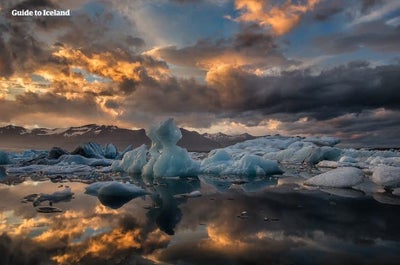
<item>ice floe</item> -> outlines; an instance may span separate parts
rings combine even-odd
[[[115,209],[119,208],[134,198],[148,194],[145,190],[137,186],[132,184],[128,184],[115,181],[107,181],[105,182],[98,182],[91,184],[86,187],[86,193],[90,195],[97,196],[102,204]]]
[[[372,181],[380,185],[387,187],[395,187],[400,186],[400,167],[396,167],[383,165],[381,165],[374,168],[371,178]]]
[[[332,187],[339,188],[349,188],[361,182],[363,179],[364,174],[362,170],[352,167],[346,167],[334,169],[329,171],[315,176],[305,181],[304,184],[314,186]]]

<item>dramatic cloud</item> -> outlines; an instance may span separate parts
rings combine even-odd
[[[303,134],[318,133],[313,128],[330,128],[319,133],[342,135],[346,138],[365,142],[369,139],[385,138],[389,142],[394,142],[395,131],[391,123],[382,123],[381,131],[375,130],[375,136],[347,123],[336,122],[347,117],[357,124],[378,122],[372,113],[384,110],[392,121],[396,120],[399,103],[398,76],[399,66],[396,60],[399,49],[399,6],[396,1],[331,1],[251,0],[191,1],[177,0],[152,2],[139,0],[131,1],[76,0],[72,1],[35,0],[15,1],[7,0],[0,3],[0,121],[2,125],[10,124],[55,127],[98,123],[114,124],[123,127],[146,127],[152,122],[173,116],[179,124],[197,130],[247,131],[259,134],[274,133]],[[10,10],[23,8],[71,9],[71,17],[12,17]],[[207,17],[209,22],[199,23],[195,18],[180,15],[185,9],[196,10],[196,18]],[[147,23],[155,19],[157,24]]]
[[[397,44],[400,42],[400,26],[393,26],[383,22],[379,21],[377,22],[370,22],[356,25],[347,32],[334,34],[326,37],[321,37],[316,40],[318,47],[327,53],[332,54],[346,53],[356,51],[363,48],[369,48],[381,52],[400,52],[400,45]]]
[[[275,43],[273,37],[261,31],[257,25],[242,28],[240,32],[231,39],[223,39],[214,41],[210,40],[203,40],[198,42],[192,46],[180,48],[174,46],[158,48],[152,50],[146,53],[156,57],[159,57],[172,64],[189,67],[195,67],[204,70],[216,69],[222,66],[238,66],[247,67],[254,70],[258,68],[263,69],[275,66],[284,66],[294,62],[285,58]]]
[[[235,0],[235,7],[242,12],[236,20],[242,22],[255,22],[263,26],[270,27],[275,34],[280,35],[287,33],[289,31],[299,23],[302,15],[310,10],[313,10],[316,5],[321,1],[319,0],[308,0],[303,4],[294,1],[288,0],[281,5],[275,5],[266,0]]]

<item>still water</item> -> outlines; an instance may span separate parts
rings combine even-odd
[[[147,189],[151,194],[128,201],[112,197],[100,202],[98,198],[84,193],[87,184],[76,181],[63,180],[51,181],[46,178],[26,178],[12,185],[0,184],[0,264],[197,264],[390,264],[399,264],[400,252],[400,207],[397,200],[389,196],[351,196],[347,198],[318,190],[305,189],[294,182],[269,177],[235,180],[203,176],[187,179],[143,179],[135,177],[123,176],[120,180],[130,182]],[[63,212],[55,213],[38,213],[30,202],[21,199],[31,194],[47,193],[62,190],[67,186],[74,192],[73,198],[53,204]],[[202,196],[193,198],[179,195],[201,190]],[[49,205],[48,201],[41,205]]]

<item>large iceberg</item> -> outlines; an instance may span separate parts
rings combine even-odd
[[[147,134],[152,141],[151,149],[148,151],[146,147],[142,146],[126,153],[123,157],[121,161],[114,162],[112,168],[117,171],[125,171],[131,173],[141,173],[144,175],[152,175],[156,177],[193,176],[198,175],[200,168],[200,163],[191,158],[187,150],[177,146],[177,142],[183,137],[180,131],[175,125],[173,119],[169,119],[156,126],[151,127]]]
[[[186,149],[177,146],[177,142],[182,138],[181,130],[175,126],[172,119],[168,119],[160,124],[158,128],[154,127],[150,129],[154,132],[149,134],[150,137],[155,137],[157,141],[161,143],[162,147],[159,151],[160,155],[156,160],[153,166],[153,172],[154,176],[172,177],[173,176],[193,176],[199,174],[200,163],[192,159]]]

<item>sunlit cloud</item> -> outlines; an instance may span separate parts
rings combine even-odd
[[[282,35],[288,32],[300,23],[302,15],[311,10],[321,1],[319,0],[307,0],[303,5],[302,3],[290,0],[286,0],[282,5],[275,5],[269,1],[251,0],[235,0],[235,7],[242,12],[235,20],[239,22],[255,22],[261,25],[261,26],[270,27],[275,34]]]

